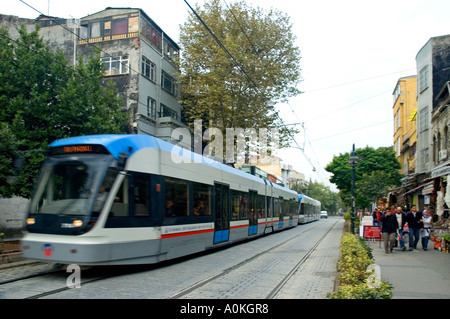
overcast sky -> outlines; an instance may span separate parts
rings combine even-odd
[[[450,0],[383,0],[373,1],[351,0],[316,0],[312,1],[272,0],[247,0],[248,4],[265,8],[276,8],[290,16],[298,46],[302,53],[301,67],[303,80],[299,87],[303,94],[291,99],[288,104],[276,105],[285,124],[304,123],[305,131],[299,126],[301,133],[296,136],[296,144],[305,151],[294,148],[279,152],[285,164],[289,164],[308,178],[327,184],[330,175],[323,169],[337,155],[351,151],[353,142],[359,148],[370,146],[375,148],[393,145],[393,100],[392,93],[399,78],[416,74],[416,54],[431,37],[450,34]],[[184,23],[190,10],[184,0],[97,0],[93,1],[41,0],[10,0],[1,2],[0,13],[35,19],[41,13],[64,18],[80,18],[103,10],[107,7],[129,7],[142,9],[176,42],[179,38],[179,25]],[[203,4],[204,0],[187,0],[190,5]],[[229,5],[236,1],[226,0]]]

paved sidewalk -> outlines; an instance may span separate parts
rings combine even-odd
[[[450,299],[450,254],[437,251],[432,248],[434,243],[430,241],[428,245],[428,250],[424,252],[419,241],[418,250],[408,251],[409,250],[401,251],[400,248],[394,248],[393,254],[385,254],[384,250],[383,241],[379,242],[368,242],[375,260],[375,264],[379,265],[381,269],[381,280],[393,284],[393,299]]]
[[[309,257],[300,267],[293,276],[278,294],[275,298],[280,299],[327,299],[327,294],[334,292],[335,279],[338,274],[337,269],[337,265],[340,254],[340,245],[343,232],[344,219],[342,217],[333,227],[330,232]]]

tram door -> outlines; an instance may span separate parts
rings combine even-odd
[[[249,191],[249,227],[248,236],[257,234],[258,228],[258,217],[257,196],[257,192],[253,191]]]
[[[273,217],[273,206],[272,189],[270,186],[266,186],[266,228],[272,228],[272,232],[273,230],[273,225],[272,221]]]
[[[215,184],[215,225],[214,244],[225,242],[229,240],[230,230],[230,207],[231,209],[230,200],[230,189],[228,185],[219,184]]]

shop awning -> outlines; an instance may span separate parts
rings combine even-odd
[[[431,170],[431,178],[436,178],[441,176],[448,175],[450,174],[450,161],[447,161],[447,162]]]
[[[427,183],[425,183],[415,188],[408,191],[401,196],[405,195],[415,192],[420,189],[425,187],[426,186],[427,186],[427,190],[428,189],[433,186],[433,181]]]

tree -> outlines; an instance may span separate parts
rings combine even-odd
[[[329,212],[337,212],[340,206],[340,202],[339,195],[331,190],[330,188],[318,182],[311,181],[306,185],[295,185],[291,188],[299,193],[302,193],[308,196],[320,201],[322,210],[325,210]]]
[[[355,198],[356,206],[361,208],[366,207],[376,200],[385,196],[390,187],[400,184],[401,174],[398,172],[401,166],[396,157],[393,147],[381,147],[377,149],[368,146],[357,150],[357,156],[361,159],[355,169],[355,178],[356,194]],[[328,164],[325,169],[333,174],[330,180],[332,183],[336,184],[343,203],[349,206],[351,205],[351,167],[349,163],[350,153],[346,153],[334,157],[331,163]]]
[[[282,125],[273,105],[300,93],[297,88],[300,78],[300,51],[294,44],[295,39],[288,16],[277,10],[271,10],[265,14],[262,9],[249,7],[244,1],[234,3],[228,8],[223,8],[220,0],[211,0],[205,3],[203,10],[197,6],[195,10],[209,29],[208,30],[193,13],[181,28],[180,45],[183,53],[180,63],[180,73],[178,77],[181,83],[183,111],[188,122],[192,125],[194,120],[203,120],[205,127],[217,127],[224,133],[226,128],[278,128],[280,133],[280,145],[285,144],[290,138],[290,129]],[[211,31],[220,43],[208,32]]]
[[[0,28],[0,103],[2,107],[0,111],[1,137],[10,136],[14,142],[6,155],[0,152],[0,163],[12,163],[19,157],[24,163],[22,170],[1,189],[0,195],[5,196],[15,195],[29,197],[39,167],[49,143],[57,139],[80,135],[124,132],[126,125],[126,113],[122,111],[123,101],[117,95],[117,91],[109,84],[107,88],[102,83],[103,66],[100,62],[99,53],[92,55],[85,64],[80,58],[76,66],[69,66],[62,51],[53,52],[38,35],[39,26],[32,32],[28,33],[23,25],[19,30],[19,39],[11,39],[6,28]]]

